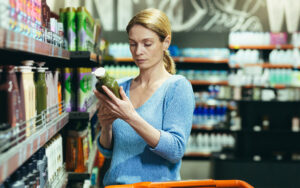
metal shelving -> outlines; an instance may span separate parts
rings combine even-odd
[[[74,67],[97,67],[101,65],[101,56],[95,53],[87,51],[73,51],[75,52],[70,52],[70,59],[71,61],[69,65],[67,66]]]
[[[39,41],[16,32],[1,28],[0,29],[0,46],[1,50],[5,50],[24,53],[25,54],[33,54],[48,57],[54,58],[58,58],[64,60],[68,60],[70,59],[70,55],[69,51],[66,50],[47,43]]]
[[[69,117],[69,113],[63,112],[55,118],[51,118],[51,120],[44,125],[42,125],[42,128],[38,130],[24,141],[18,144],[12,148],[5,152],[0,154],[0,184],[8,177],[17,169],[28,159],[45,144],[57,133],[68,123]]]
[[[83,119],[91,120],[91,119],[94,115],[96,112],[98,108],[97,100],[95,96],[93,96],[91,100],[90,99],[91,103],[91,104],[89,108],[88,108],[86,112],[78,112],[76,111],[70,112],[69,116],[70,120],[85,120]]]

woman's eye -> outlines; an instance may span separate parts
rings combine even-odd
[[[148,47],[152,45],[153,44],[147,43],[145,43],[145,46]]]
[[[130,46],[136,46],[136,44],[134,43],[130,43]]]

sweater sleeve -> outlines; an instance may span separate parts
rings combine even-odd
[[[160,130],[160,140],[155,148],[150,148],[150,150],[154,152],[160,156],[173,163],[176,163],[180,161],[184,154],[187,141],[191,131],[193,114],[195,103],[193,90],[190,83],[184,78],[183,78],[176,81],[167,93],[165,102],[164,111],[162,130]]]
[[[103,147],[102,146],[100,143],[100,141],[101,131],[100,131],[97,137],[96,143],[97,141],[97,146],[100,152],[101,153],[107,158],[111,158],[112,156],[112,150],[106,149]]]

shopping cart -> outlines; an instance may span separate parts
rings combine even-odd
[[[117,185],[107,186],[104,188],[254,188],[254,187],[243,181],[239,180],[213,180],[209,179],[211,180],[194,180],[182,181],[162,182],[143,182],[139,183],[122,185]]]

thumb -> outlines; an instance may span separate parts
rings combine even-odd
[[[120,86],[120,93],[122,100],[127,100],[125,101],[129,100],[128,97],[127,97],[125,92],[122,86]]]

